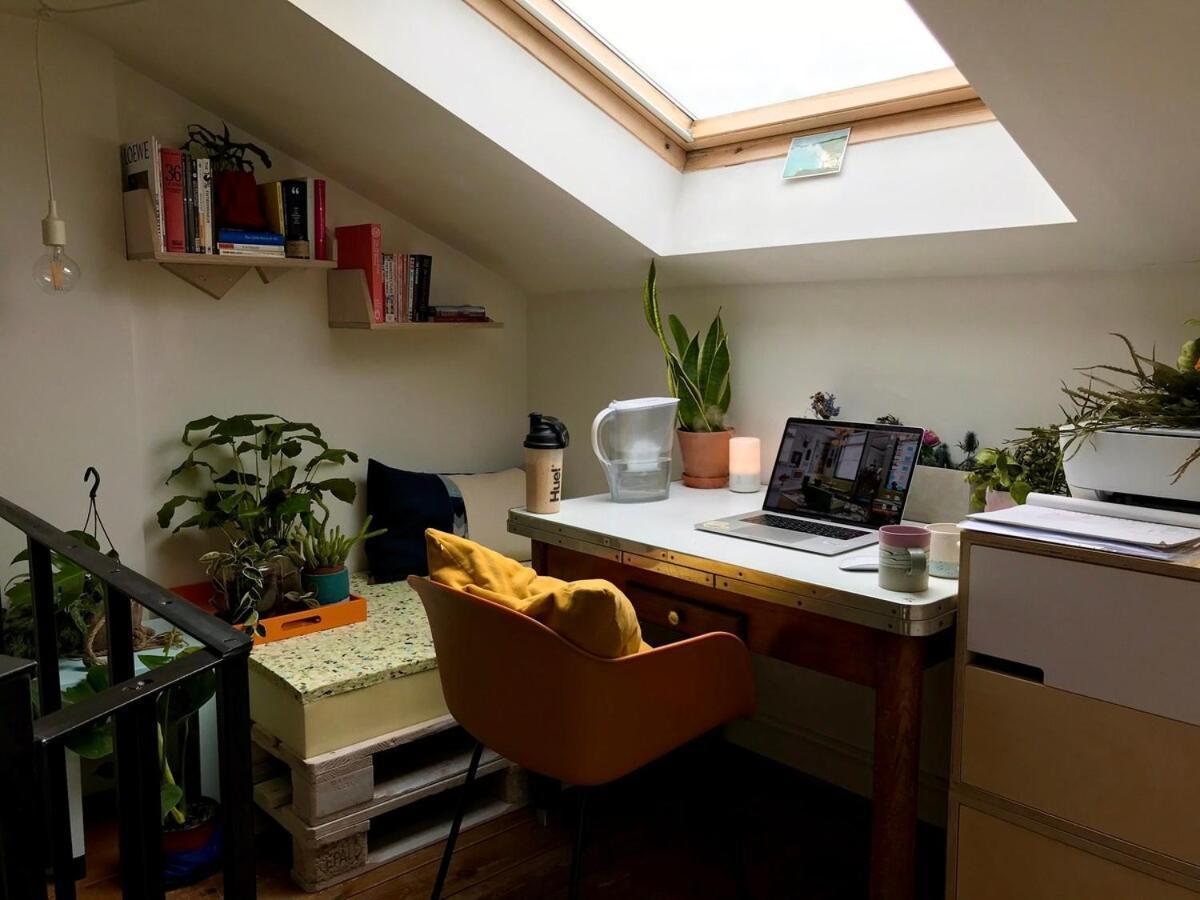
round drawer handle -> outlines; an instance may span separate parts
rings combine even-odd
[[[678,626],[681,621],[681,614],[675,610],[670,610],[668,613],[667,620],[671,626]]]

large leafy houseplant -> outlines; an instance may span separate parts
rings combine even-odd
[[[1098,365],[1081,370],[1089,376],[1088,384],[1078,387],[1064,386],[1063,390],[1074,406],[1070,419],[1070,433],[1066,443],[1066,453],[1070,455],[1078,451],[1081,443],[1101,432],[1116,428],[1147,429],[1200,429],[1200,337],[1190,339],[1184,343],[1174,364],[1162,362],[1137,352],[1129,338],[1120,334],[1113,334],[1124,343],[1131,357],[1130,366]],[[1200,459],[1200,441],[1195,446],[1172,474],[1173,483],[1179,481],[1190,466]],[[1133,386],[1120,386],[1098,373],[1110,373],[1131,378]],[[1200,318],[1186,322],[1188,327],[1200,329]]]
[[[680,430],[686,432],[720,432],[726,430],[725,419],[731,402],[730,355],[728,339],[718,310],[702,341],[699,333],[691,335],[675,314],[668,315],[668,325],[676,349],[669,345],[662,323],[657,290],[655,264],[651,261],[643,292],[643,304],[646,321],[660,343],[667,367],[667,382],[670,393],[679,400],[677,415]]]
[[[190,448],[186,458],[168,475],[167,484],[188,476],[198,481],[197,491],[172,497],[157,512],[159,526],[169,528],[180,507],[190,507],[192,513],[174,527],[175,533],[184,528],[223,529],[231,541],[243,537],[260,544],[270,540],[282,546],[292,541],[294,527],[312,515],[313,507],[322,505],[326,494],[349,503],[356,498],[355,482],[346,477],[318,478],[324,468],[359,461],[355,452],[329,447],[319,428],[310,423],[293,422],[273,414],[242,414],[226,418],[211,415],[188,422],[181,443]]]

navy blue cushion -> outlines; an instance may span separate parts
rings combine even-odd
[[[373,580],[378,583],[402,580],[411,574],[428,575],[424,535],[426,528],[432,528],[453,533],[465,532],[465,517],[461,495],[450,480],[440,475],[399,470],[370,458],[368,464],[367,487],[367,511],[372,517],[372,528],[387,528],[386,534],[366,540],[365,549]]]

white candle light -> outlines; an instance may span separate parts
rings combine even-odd
[[[761,459],[760,440],[755,437],[732,437],[729,443],[729,487],[731,491],[744,493],[757,492],[761,486]]]

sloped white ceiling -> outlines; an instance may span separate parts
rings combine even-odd
[[[1178,0],[1133,5],[1121,0],[911,0],[915,8],[1004,124],[993,127],[1010,135],[1066,206],[1038,202],[1025,222],[1065,222],[1016,227],[1017,219],[980,216],[971,230],[898,228],[881,237],[878,207],[859,233],[843,230],[824,242],[793,240],[789,219],[805,216],[805,204],[775,210],[776,222],[747,219],[777,245],[757,234],[730,250],[694,237],[705,213],[680,176],[529,58],[457,0],[305,2],[317,16],[374,14],[377,33],[364,52],[286,0],[209,0],[201,16],[186,0],[148,0],[142,5],[71,17],[70,22],[109,43],[131,65],[309,163],[538,293],[637,285],[650,255],[670,253],[661,271],[675,283],[735,283],[1170,265],[1197,258],[1194,223],[1200,219],[1200,177],[1194,159],[1200,123],[1190,112],[1200,88],[1200,68],[1191,61],[1200,38],[1200,4]],[[557,132],[536,117],[550,95],[566,101]],[[708,213],[722,229],[738,231],[724,187],[726,209]],[[856,158],[896,141],[852,147],[845,175],[848,184]],[[1011,189],[997,183],[996,197],[1011,199]],[[398,21],[384,13],[389,9],[408,13]],[[732,180],[752,177],[745,165]]]

